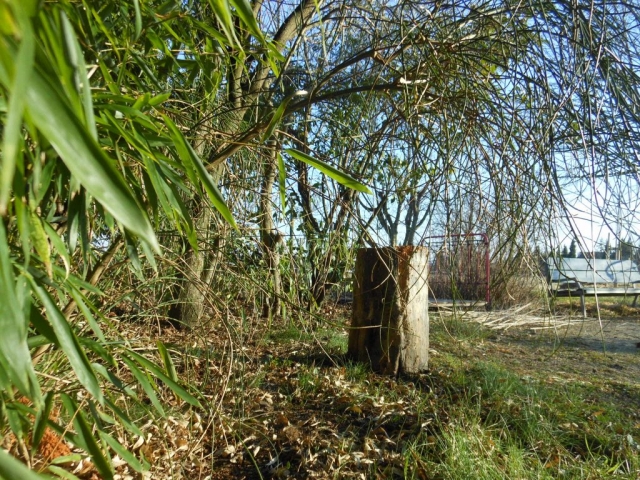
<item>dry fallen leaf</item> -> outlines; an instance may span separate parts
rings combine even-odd
[[[290,424],[289,420],[284,414],[280,413],[276,417],[274,421],[274,426],[277,428],[281,429],[289,425]]]

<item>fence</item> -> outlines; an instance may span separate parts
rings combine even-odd
[[[421,243],[429,249],[430,261],[428,278],[431,299],[454,301],[460,300],[474,302],[485,301],[487,306],[491,304],[490,285],[490,262],[488,237],[482,233],[472,233],[456,235],[427,237]]]

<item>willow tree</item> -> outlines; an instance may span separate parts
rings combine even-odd
[[[636,145],[634,103],[637,92],[636,57],[627,53],[636,49],[637,8],[632,5],[491,1],[472,3],[356,2],[283,5],[272,1],[254,5],[258,20],[271,37],[290,41],[274,43],[286,59],[277,72],[265,63],[251,67],[240,76],[240,97],[255,104],[245,111],[243,132],[227,132],[232,144],[219,148],[209,157],[213,164],[234,159],[228,155],[258,147],[268,133],[279,132],[283,146],[292,146],[367,180],[378,194],[374,199],[342,190],[293,159],[285,165],[299,195],[292,196],[307,243],[322,246],[316,264],[327,264],[331,257],[328,238],[340,238],[338,231],[370,225],[371,213],[381,214],[386,201],[404,191],[409,205],[412,190],[392,179],[406,180],[404,169],[385,169],[380,160],[385,144],[379,137],[393,139],[396,131],[407,132],[402,142],[411,152],[408,166],[423,209],[429,208],[445,230],[480,228],[498,239],[494,250],[506,258],[518,258],[537,231],[551,232],[551,216],[566,214],[567,198],[572,182],[604,177],[613,190],[606,203],[621,199],[637,179],[637,166],[632,160]],[[327,215],[341,210],[349,220],[337,229]],[[353,209],[353,199],[359,197],[368,209]],[[376,175],[391,182],[376,183]],[[372,146],[362,139],[374,139]]]

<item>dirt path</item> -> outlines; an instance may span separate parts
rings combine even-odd
[[[595,391],[612,398],[633,417],[640,419],[640,317],[607,317],[600,320],[575,318],[560,320],[556,326],[548,319],[537,324],[533,323],[488,332],[485,338],[478,340],[470,339],[466,346],[480,358],[496,361],[523,376],[540,378],[551,383],[575,383],[593,386]]]
[[[525,358],[541,355],[548,358],[550,364],[564,367],[571,372],[593,375],[594,374],[605,379],[636,383],[640,383],[640,318],[604,318],[599,321],[595,319],[576,319],[563,325],[543,328],[530,327],[512,328],[494,337],[499,341],[500,337],[516,345],[532,349],[529,354],[523,354]]]
[[[560,342],[566,345],[611,354],[623,353],[632,354],[640,354],[640,319],[636,318],[606,318],[601,320],[593,319],[578,320],[567,326],[558,328],[554,334]],[[636,360],[640,360],[640,355],[635,355]]]

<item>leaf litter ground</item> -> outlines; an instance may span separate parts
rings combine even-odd
[[[607,472],[618,473],[620,478],[639,478],[640,430],[640,350],[637,346],[640,324],[637,316],[566,322],[541,317],[540,322],[490,329],[478,323],[478,319],[431,315],[430,371],[414,377],[391,378],[370,372],[365,366],[352,364],[345,357],[348,311],[332,306],[325,308],[326,326],[278,325],[238,318],[212,322],[207,330],[184,333],[170,328],[123,322],[123,333],[144,350],[160,339],[170,346],[180,379],[200,390],[210,409],[204,411],[189,409],[166,391],[163,400],[169,405],[167,418],[143,421],[144,437],[129,440],[128,447],[152,465],[146,478],[206,479],[313,478],[453,478],[449,464],[463,461],[453,456],[451,439],[462,429],[481,443],[480,452],[493,459],[497,477],[514,475],[508,454],[512,439],[523,453],[528,468],[542,472],[530,478],[605,478]],[[531,413],[528,408],[547,421],[553,437],[510,431]],[[540,389],[551,392],[527,407],[527,395]],[[124,464],[119,466],[117,479],[137,478]]]

